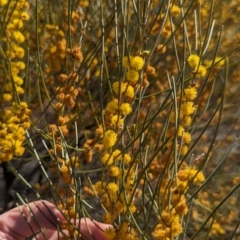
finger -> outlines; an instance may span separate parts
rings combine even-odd
[[[72,220],[73,225],[78,229],[79,229],[81,234],[79,234],[79,240],[107,240],[107,239],[104,235],[103,231],[107,228],[112,227],[111,225],[101,223],[96,221],[92,221],[91,219],[87,218],[83,218],[81,219],[76,221]],[[42,240],[46,240],[44,239],[53,240],[60,239],[63,235],[69,236],[68,230],[64,230],[64,234],[60,233],[59,232],[55,230],[47,229],[44,233],[40,233],[33,239]]]
[[[103,231],[108,228],[111,227],[112,227],[112,225],[106,224],[91,220],[92,219],[86,218],[82,218],[81,220],[80,218],[80,223],[81,224],[77,223],[75,225],[77,228],[79,224],[79,228],[83,239],[86,240],[107,240],[107,238],[105,236]]]
[[[63,222],[64,218],[56,206],[51,203],[47,201],[36,201],[38,202],[33,202],[13,209],[5,213],[0,216],[0,231],[11,236],[16,239],[20,240],[33,234],[39,232],[41,227],[48,229],[57,229],[58,222],[57,219]]]
[[[55,229],[56,230],[52,229],[46,229],[44,233],[38,233],[35,238],[32,238],[32,240],[53,240],[62,239],[63,236],[69,236],[69,234],[67,230],[61,230],[61,232]]]

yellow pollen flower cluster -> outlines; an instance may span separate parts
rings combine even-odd
[[[165,211],[164,210],[161,214],[160,223],[156,226],[152,235],[156,240],[169,239],[169,240],[179,235],[182,231],[182,227],[181,225],[179,216],[175,213],[175,210],[173,210],[169,213]]]
[[[190,168],[186,168],[182,170],[181,170],[177,173],[178,181],[179,179],[176,189],[177,187],[178,192],[185,192],[188,188],[190,183],[192,182],[197,185],[199,185],[205,181],[205,178],[202,171],[198,171],[198,170],[192,167]]]
[[[120,127],[122,128],[124,121],[123,122],[123,117],[130,114],[132,112],[132,108],[130,104],[126,102],[119,104],[118,100],[116,99],[114,99],[107,104],[106,109],[105,118],[105,122],[108,122],[109,120],[109,125],[115,127],[115,128]]]
[[[122,63],[123,67],[127,68],[128,69],[130,68],[135,70],[138,71],[142,69],[144,64],[144,61],[142,57],[138,56],[125,56],[123,59]]]
[[[116,95],[124,93],[126,89],[127,85],[127,83],[124,83],[117,81],[113,83],[112,86],[113,90]]]
[[[196,97],[197,95],[197,91],[195,86],[190,86],[184,89],[183,90],[183,94],[182,101],[180,105],[180,113],[178,117],[177,117],[179,121],[180,124],[178,125],[177,134],[178,138],[183,142],[177,146],[181,156],[183,156],[187,154],[188,150],[188,145],[191,141],[191,134],[185,130],[191,123],[191,121],[192,117],[191,117],[196,110],[196,108],[193,101]],[[174,124],[175,122],[175,113],[178,113],[178,111],[175,111],[170,114],[170,122]],[[168,131],[168,135],[172,140],[172,131]],[[168,147],[172,146],[172,141],[168,141]]]
[[[116,99],[114,100],[113,100],[107,104],[106,110],[113,114],[117,114],[119,112],[123,115],[128,115],[132,112],[132,108],[130,104],[128,103],[122,103],[119,107],[118,100]]]
[[[67,44],[64,31],[60,29],[59,30],[59,26],[52,24],[48,24],[48,22],[45,26],[40,29],[39,30],[39,36],[41,36],[40,42],[44,42],[48,41],[49,43],[46,48],[45,51],[44,58],[46,62],[44,71],[47,74],[54,72],[60,72],[61,70],[61,65],[66,57],[67,49]]]
[[[188,213],[188,209],[189,210],[187,205],[185,196],[177,193],[173,193],[172,196],[172,202],[174,206],[176,213],[181,216],[184,215],[186,215]]]
[[[205,178],[202,172],[203,171],[199,171],[193,167],[189,167],[191,168],[186,168],[178,172],[177,176],[179,180],[179,182],[186,182],[187,184],[185,185],[188,185],[188,183],[193,181],[194,184],[198,185],[205,181]]]
[[[123,96],[131,99],[134,97],[134,89],[130,84],[129,86],[126,82],[122,82],[116,81],[118,82],[114,82],[112,86],[113,90],[116,95],[122,95],[123,93]]]
[[[173,4],[170,8],[171,15],[174,17],[176,17],[180,14],[181,10],[177,5]]]
[[[131,104],[135,95],[135,87],[139,77],[138,71],[142,69],[144,64],[143,58],[139,56],[130,56],[129,58],[124,57],[122,64],[128,69],[126,79],[113,82],[112,87],[114,99],[107,103],[104,114],[105,133],[102,128],[101,130],[97,128],[96,135],[102,137],[103,148],[100,160],[107,172],[109,177],[108,182],[98,182],[93,186],[96,194],[101,194],[101,202],[108,212],[103,215],[103,222],[112,224],[118,215],[127,211],[135,212],[136,208],[132,202],[130,206],[126,206],[126,198],[127,196],[127,200],[131,199],[132,191],[134,186],[135,172],[135,165],[129,170],[131,160],[132,160],[130,155],[118,149],[112,150],[116,147],[117,137],[117,132],[122,130],[124,123],[124,117],[132,113],[132,109]],[[115,237],[122,240],[121,236],[125,239],[131,239],[132,235],[125,231],[124,233],[119,229],[116,233],[115,229],[109,229],[105,235],[111,238]],[[124,198],[123,194],[118,195],[123,188],[128,194]]]
[[[120,223],[116,228],[107,228],[104,232],[105,237],[109,240],[121,239],[128,240],[136,240],[140,239],[138,238],[134,229],[129,230],[129,227],[127,222],[122,222],[124,223]]]
[[[123,159],[125,164],[127,164],[131,162],[131,156],[130,155],[126,153],[126,155],[125,153]]]
[[[193,74],[198,78],[200,78],[206,76],[207,70],[205,66],[201,65],[200,61],[200,57],[198,55],[194,54],[193,54],[188,57],[187,61],[189,65],[193,70]]]
[[[213,63],[213,61],[214,60],[204,60],[204,66],[205,64],[206,68],[210,68],[212,64],[214,63],[214,68],[218,69],[222,67],[225,63],[225,59],[222,59],[222,57],[216,57]]]
[[[140,71],[143,67],[144,63],[144,59],[142,57],[138,56],[125,56],[122,63],[123,67],[127,68],[128,70],[126,76],[127,81],[133,84],[137,82],[139,78],[139,74],[138,71]]]
[[[127,161],[129,162],[131,158],[129,154],[121,154],[120,150],[115,150],[110,157],[110,154],[106,154],[102,157],[111,161],[113,165],[109,165],[107,162],[109,176],[112,177],[113,181],[105,182],[99,181],[94,184],[94,189],[97,194],[102,194],[101,202],[109,213],[103,214],[103,222],[112,224],[118,215],[118,214],[123,213],[130,210],[132,214],[136,211],[136,207],[132,202],[130,206],[126,206],[126,197],[128,202],[131,197],[132,191],[134,186],[135,170],[135,165],[132,166],[131,169],[127,168],[123,170],[120,167],[116,166],[118,161],[122,160],[126,163],[124,158],[126,157]],[[127,194],[125,197],[123,193],[119,194],[122,188]],[[120,183],[124,182],[123,185]],[[119,236],[119,231],[117,233]],[[120,158],[119,156],[120,153]]]
[[[200,183],[204,178],[202,173],[197,178],[197,170],[194,168],[185,168],[187,169],[180,170],[177,174],[177,180],[174,184],[170,189],[171,194],[171,198],[168,197],[168,194],[166,194],[167,181],[162,182],[164,186],[160,186],[160,194],[164,194],[165,198],[165,201],[170,201],[171,206],[169,211],[168,207],[167,210],[161,212],[159,218],[159,222],[155,228],[153,232],[153,237],[156,239],[171,239],[179,235],[182,231],[181,218],[188,213],[188,208],[186,199],[184,195],[188,189],[192,181],[196,184]],[[195,177],[197,179],[195,183],[194,181]]]
[[[25,37],[22,32],[22,30],[24,23],[27,19],[22,19],[22,15],[24,12],[27,16],[29,13],[22,11],[27,9],[29,5],[28,5],[27,1],[19,1],[15,4],[8,4],[12,12],[12,16],[9,21],[6,27],[6,35],[7,37],[4,41],[8,40],[9,44],[7,45],[8,47],[6,50],[6,56],[11,59],[9,69],[11,69],[11,73],[12,79],[9,75],[4,81],[4,89],[3,100],[7,102],[8,101],[12,101],[13,95],[12,93],[16,90],[19,95],[24,93],[24,89],[21,87],[23,83],[23,78],[19,76],[20,71],[25,69],[25,63],[19,60],[24,57],[25,53],[24,49],[18,45],[22,44],[25,40]],[[5,5],[7,1],[3,1],[2,4]],[[13,78],[13,83],[12,81]]]
[[[124,119],[119,117],[119,115],[113,115],[111,119],[111,126],[116,127],[118,125],[123,126]]]
[[[117,150],[114,150],[112,154],[114,159],[117,159],[115,160],[120,161],[122,158],[122,153],[119,149],[115,149]]]
[[[24,146],[25,136],[25,130],[30,127],[30,119],[31,113],[26,102],[16,102],[20,95],[24,93],[24,89],[22,87],[24,80],[21,75],[21,71],[25,69],[25,63],[20,59],[24,57],[25,53],[24,49],[18,45],[22,44],[25,40],[25,36],[23,35],[22,28],[24,27],[24,23],[27,19],[22,18],[23,12],[28,17],[28,13],[23,11],[28,9],[29,5],[26,0],[12,1],[0,1],[0,6],[4,6],[8,4],[8,14],[11,14],[8,19],[4,34],[6,35],[2,39],[6,44],[4,42],[5,47],[2,49],[5,53],[6,57],[10,59],[4,67],[9,70],[5,77],[0,79],[1,89],[0,102],[1,106],[0,115],[0,162],[9,161],[16,157],[22,156],[25,150]]]
[[[188,132],[183,132],[183,143],[189,144],[191,141],[191,134]]]
[[[117,162],[123,160],[124,163],[127,164],[131,162],[131,157],[128,153],[124,153],[124,154],[119,150],[117,149],[112,152],[112,154],[106,153],[101,157],[101,161],[104,165],[108,165],[109,166],[113,164],[115,160],[116,163]]]
[[[107,239],[111,240],[116,238],[116,232],[114,228],[110,227],[104,230],[104,235]]]
[[[68,183],[70,182],[72,177],[71,174],[71,170],[69,165],[62,165],[60,169],[61,175],[62,173],[61,179],[62,179],[64,183]]]
[[[188,144],[190,144],[192,138],[191,135],[186,129],[190,125],[192,120],[192,116],[196,110],[196,107],[193,101],[197,97],[197,93],[196,86],[194,85],[188,87],[183,89],[181,101],[181,103],[179,103],[180,109],[176,109],[172,112],[171,113],[169,119],[170,123],[175,124],[176,120],[178,121],[177,129],[173,128],[169,128],[167,135],[169,138],[169,140],[166,145],[168,148],[172,146],[174,137],[174,133],[177,132],[177,136],[179,141],[177,144],[177,149],[179,153],[180,156],[185,156],[188,152]],[[199,64],[200,60],[200,59],[198,55],[191,55],[188,59],[189,65],[193,66],[194,67]]]
[[[73,114],[72,108],[76,105],[76,99],[78,95],[82,90],[80,87],[77,87],[78,77],[78,73],[74,71],[67,74],[61,73],[58,77],[53,79],[49,78],[50,84],[56,83],[54,85],[55,94],[56,98],[54,103],[54,107],[56,111],[56,122],[48,125],[49,133],[48,137],[55,140],[54,149],[50,149],[50,153],[57,157],[57,163],[54,161],[48,165],[54,165],[54,167],[50,168],[51,172],[55,175],[57,174],[58,180],[54,185],[55,190],[60,197],[62,193],[63,199],[58,200],[58,205],[66,219],[78,218],[78,214],[76,210],[76,201],[75,197],[76,187],[74,180],[73,169],[75,170],[79,168],[79,157],[74,154],[73,156],[69,156],[69,154],[62,154],[66,151],[66,147],[63,143],[62,138],[69,136],[69,122],[72,120]],[[53,40],[57,37],[56,46],[50,43],[47,47],[45,57],[46,57],[45,74],[51,74],[51,71],[56,71],[61,69],[61,60],[66,56],[66,41],[64,37],[64,33],[59,30],[57,26],[48,24],[46,27],[46,34],[50,31],[53,35]],[[86,162],[91,162],[93,157],[92,145],[95,143],[92,139],[87,139],[83,146],[85,151],[83,156]],[[71,240],[72,239],[79,235],[74,231],[71,223],[65,222],[61,227],[69,231]],[[82,59],[82,53],[80,48],[74,48],[71,52],[74,56],[74,61]],[[103,131],[102,127],[100,125],[97,131],[99,133],[98,137],[102,137]]]
[[[20,105],[13,104],[10,109],[1,111],[0,124],[0,162],[3,162],[12,160],[14,156],[18,157],[22,156],[25,150],[23,146],[25,139],[25,129],[28,129],[30,126],[30,120],[31,110],[28,109],[26,102],[20,102]]]
[[[214,222],[211,228],[210,235],[215,236],[224,235],[226,232],[221,225],[222,224],[217,223],[219,222]]]

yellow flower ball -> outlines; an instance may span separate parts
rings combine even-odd
[[[62,174],[70,174],[70,170],[68,166],[64,165],[62,166],[61,166],[60,170]]]
[[[117,132],[116,134],[113,130],[109,130],[105,132],[103,139],[103,144],[105,148],[109,148],[115,145],[117,138]]]
[[[23,23],[21,19],[16,18],[12,20],[12,24],[10,25],[13,25],[13,28],[18,29],[22,28],[23,27]],[[11,29],[11,26],[7,26],[8,29],[10,27]]]
[[[195,73],[197,78],[200,78],[206,76],[207,72],[206,66],[205,68],[203,65],[199,65],[201,66],[195,68],[194,73]]]
[[[222,57],[216,57],[214,63],[217,63],[215,66],[220,67],[223,66],[225,64],[225,59],[222,59]],[[218,63],[217,62],[218,62]]]
[[[117,112],[118,108],[118,100],[116,99],[111,101],[107,104],[106,109],[106,110],[110,112],[111,113],[115,114]]]
[[[23,79],[20,77],[16,75],[14,77],[13,75],[13,80],[15,84],[19,86],[23,84]]]
[[[179,180],[185,182],[183,181],[188,181],[189,177],[189,173],[188,169],[183,169],[179,171],[178,170],[177,176]]]
[[[198,173],[194,179],[194,181],[193,182],[198,185],[199,185],[205,181],[205,179],[204,175],[202,171],[198,172]]]
[[[171,13],[172,16],[175,17],[176,17],[180,14],[181,10],[179,7],[174,4],[175,5],[172,5],[170,9]]]
[[[111,125],[115,127],[116,127],[118,123],[118,126],[123,126],[124,119],[123,121],[122,117],[121,119],[119,115],[114,115],[111,119]]]
[[[123,58],[122,65],[122,66],[128,69],[130,68],[130,64],[133,58],[133,56],[128,56],[130,57],[126,56]]]
[[[195,109],[195,107],[193,103],[194,102],[185,102],[183,103],[182,103],[181,107],[181,111],[180,111],[183,116],[185,115],[188,116],[194,113]]]
[[[120,172],[119,167],[115,166],[111,166],[109,170],[109,174],[111,177],[115,177],[119,176]]]
[[[127,82],[128,81],[131,83],[136,83],[138,81],[139,77],[139,73],[136,71],[132,69],[129,69],[126,75]]]
[[[30,20],[29,19],[30,17],[28,13],[27,12],[23,12],[21,15],[21,19],[24,21]]]
[[[192,118],[189,116],[184,116],[181,122],[181,124],[183,127],[187,127],[191,124]]]
[[[3,99],[6,103],[7,102],[11,101],[13,97],[12,94],[10,94],[4,93],[3,95]]]
[[[115,194],[118,190],[118,185],[117,184],[112,182],[113,183],[109,183],[107,186],[108,193],[113,194]]]
[[[124,93],[126,89],[127,84],[126,83],[122,83],[122,82],[117,81],[113,83],[112,86],[113,91],[116,95]]]
[[[23,58],[25,54],[25,52],[23,48],[19,47],[17,47],[15,51],[15,56],[18,58]]]
[[[172,236],[175,237],[181,233],[182,231],[182,227],[179,221],[178,223],[172,224],[171,229]]]
[[[21,61],[16,61],[18,62],[14,62],[12,63],[12,67],[15,67],[21,70],[24,70],[26,67],[25,63]]]
[[[117,149],[113,151],[112,155],[114,159],[114,160],[119,161],[122,159],[122,152],[118,149]]]
[[[188,150],[188,146],[186,145],[182,145],[181,148],[180,155],[183,156],[187,154]]]
[[[187,99],[185,100],[191,101],[195,99],[197,95],[197,92],[196,87],[191,87],[184,89],[184,97]]]
[[[123,115],[129,115],[132,111],[132,109],[129,103],[122,103],[120,107],[120,110]]]
[[[178,127],[178,137],[182,137],[184,133],[184,129],[180,124]]]
[[[124,163],[127,164],[131,162],[131,156],[130,155],[126,153],[125,155],[124,153]]]
[[[25,40],[25,38],[23,34],[19,31],[14,31],[13,34],[13,38],[19,43],[23,43]]]
[[[108,229],[107,227],[104,231],[104,235],[106,238],[107,239],[115,239],[116,237],[116,232],[114,228],[110,227]]]
[[[178,181],[177,190],[181,193],[185,192],[188,188],[188,182],[186,181]]]
[[[109,213],[105,213],[104,215],[103,213],[102,221],[103,219],[103,223],[112,224],[115,219],[116,218],[112,215],[114,214]],[[108,205],[112,205],[111,204],[107,202],[107,205],[104,201],[104,205],[106,209],[108,206]],[[104,235],[107,236],[109,235]],[[111,240],[111,238],[109,239]],[[108,200],[109,202],[109,199]]]
[[[169,234],[165,229],[161,229],[162,227],[161,225],[163,224],[158,224],[152,234],[154,238],[155,237],[157,239],[164,239],[168,240],[170,239],[166,236],[169,236]]]
[[[134,88],[133,87],[129,85],[126,90],[125,93],[125,95],[124,96],[131,99],[134,98],[135,92],[134,93]]]
[[[18,147],[16,148],[15,148],[14,152],[15,156],[19,157],[22,156],[25,150],[25,148],[23,147]]]
[[[187,144],[191,142],[191,134],[188,132],[184,132],[183,135],[183,142]]]
[[[131,61],[131,68],[132,68],[137,71],[141,70],[143,67],[144,63],[144,59],[142,57],[136,56],[132,58]]]
[[[113,164],[113,158],[114,157],[110,156],[110,154],[106,153],[106,155],[105,153],[101,159],[101,161],[104,165],[108,165],[108,166]]]
[[[200,57],[199,56],[195,54],[191,54],[188,58],[187,61],[190,67],[194,69],[195,68],[199,65],[200,59]]]
[[[105,182],[100,181],[96,182],[93,186],[95,191],[99,194],[99,193],[103,193],[104,192],[104,188],[106,184]]]

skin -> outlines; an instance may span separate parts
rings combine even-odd
[[[38,201],[17,207],[1,215],[0,216],[0,240],[23,240],[27,237],[32,236],[34,232],[37,236],[32,239],[42,240],[46,239],[51,240],[56,240],[61,238],[64,234],[68,236],[68,231],[62,231],[63,233],[59,237],[58,228],[60,223],[64,221],[64,218],[60,211],[51,203],[47,201]],[[92,220],[88,218],[83,218],[75,221],[74,225],[77,227],[78,226],[81,231],[82,237],[78,238],[81,240],[107,240],[103,233],[104,229],[111,227],[111,225],[105,224]],[[40,231],[40,225],[45,231],[45,237]],[[23,213],[25,216],[24,218]]]

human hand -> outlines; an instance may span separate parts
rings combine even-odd
[[[23,240],[27,237],[31,236],[34,234],[38,237],[33,239],[43,240],[44,239],[51,240],[55,240],[60,239],[61,236],[68,235],[68,230],[63,230],[60,235],[58,230],[61,222],[65,219],[64,217],[54,204],[47,201],[38,201],[17,207],[1,215],[0,216],[0,240]],[[111,225],[105,224],[92,220],[88,218],[79,219],[75,222],[75,226],[79,226],[82,236],[81,240],[107,240],[103,233],[104,229],[111,227]],[[45,230],[44,234],[39,230],[42,228]]]

